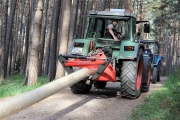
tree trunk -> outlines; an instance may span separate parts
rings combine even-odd
[[[70,26],[71,26],[69,30],[69,44],[68,42],[69,47],[67,48],[70,48],[72,41],[74,37],[75,30],[76,26],[75,28],[76,24],[75,25],[77,17],[75,16],[77,16],[77,12],[78,2],[80,0],[73,0],[73,3],[71,11],[71,17]]]
[[[101,4],[101,10],[104,11],[106,7],[106,0],[100,0],[102,1]]]
[[[83,2],[79,1],[78,6],[77,17],[76,28],[75,32],[75,36],[79,38],[78,34],[80,29],[80,23],[81,17],[80,19],[81,13],[81,7],[82,3]]]
[[[2,32],[3,28],[2,25],[3,27],[2,22],[2,16],[0,14],[0,83],[1,81],[3,78],[3,77],[2,73],[1,73],[3,69],[2,66]]]
[[[69,0],[65,0],[63,1],[64,5],[64,11],[63,16],[64,14],[62,24],[62,34],[60,38],[60,45],[59,54],[65,54],[67,51],[68,43],[68,39],[69,31],[70,23],[71,7],[71,2],[73,1]],[[60,63],[58,60],[57,64],[56,77],[57,79],[64,76],[65,72],[64,74],[64,68]]]
[[[5,77],[5,64],[4,66],[5,62],[5,51],[6,37],[7,24],[8,14],[8,4],[9,0],[5,0],[4,3],[5,4],[4,6],[4,10],[3,14],[4,12],[3,17],[4,15],[3,22],[4,20],[2,27],[3,27],[2,36],[2,51],[1,54],[2,52],[1,56],[0,71],[0,79],[4,79]]]
[[[39,50],[41,35],[41,30],[42,16],[43,0],[38,0],[36,5],[36,10],[34,18],[33,27],[32,41],[31,48],[32,48],[30,53],[29,60],[29,67],[27,71],[26,77],[27,85],[35,85],[37,83],[38,71],[38,64]]]
[[[26,18],[27,16],[25,31],[25,38],[23,48],[22,58],[21,67],[20,73],[23,74],[25,74],[27,63],[28,54],[29,42],[29,36],[30,30],[29,32],[30,24],[30,18],[31,20],[30,13],[30,4],[29,0],[27,4],[28,6],[27,10],[27,14]]]
[[[42,36],[40,47],[41,45],[40,49],[41,47],[40,51],[39,66],[38,71],[38,75],[41,76],[42,74],[43,63],[42,65],[43,61],[44,51],[45,42],[46,28],[47,14],[49,2],[49,0],[46,0],[45,2],[43,14],[42,29],[42,35],[40,36]]]
[[[12,4],[11,5],[10,14],[7,27],[6,37],[6,41],[5,54],[5,56],[4,67],[5,65],[4,69],[5,68],[4,72],[5,76],[4,74],[5,79],[7,76],[7,69],[8,63],[9,49],[10,42],[12,34],[12,30],[14,18],[16,7],[16,0],[12,0],[11,2]]]
[[[45,43],[45,49],[44,64],[44,74],[48,75],[49,66],[49,62],[50,50],[51,39],[52,33],[53,23],[54,11],[54,7],[51,7],[55,4],[53,3],[52,2],[49,6],[48,11],[48,16],[49,20],[48,18],[47,31],[47,39]]]
[[[85,23],[86,19],[82,17],[81,16],[81,20],[80,24],[81,22],[80,31],[81,31],[79,35],[81,37],[79,38],[84,38],[84,36],[85,30],[84,32],[85,28],[84,30],[85,26]],[[86,5],[86,1],[84,1],[83,0],[81,9],[82,13],[80,14],[85,15],[86,13],[86,8],[87,10]]]
[[[13,48],[14,40],[13,42],[14,34],[12,34],[9,47],[9,52],[8,56],[9,54],[8,59],[8,63],[7,72],[7,76],[11,75],[11,74],[12,68],[11,70],[12,62],[12,56]]]
[[[124,3],[124,9],[129,9],[130,7],[129,8],[130,3],[129,5],[130,1],[129,0],[125,0]]]
[[[58,25],[59,21],[60,9],[61,1],[59,0],[55,0],[54,7],[55,7],[54,10],[53,24],[52,35],[50,49],[49,65],[48,77],[49,81],[50,81],[54,80],[56,72],[56,61],[57,45],[57,41]]]
[[[11,60],[11,64],[9,68],[10,70],[11,68],[11,72],[9,71],[8,75],[14,74],[15,72],[15,64],[18,50],[19,44],[21,41],[18,41],[18,35],[20,27],[20,20],[18,19],[21,19],[20,10],[21,7],[18,5],[21,5],[17,3],[17,7],[18,9],[16,15],[15,20],[14,20],[16,24],[14,24],[13,38],[12,41],[13,39],[12,44],[12,53],[10,52],[12,55],[11,57],[13,58],[8,60]]]

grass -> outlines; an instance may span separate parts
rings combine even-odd
[[[21,94],[25,92],[27,92],[39,87],[47,83],[48,83],[47,78],[46,76],[39,77],[38,80],[38,84],[34,86],[26,86],[22,85],[24,84],[24,76],[19,74],[15,74],[17,75],[10,76],[5,80],[0,82],[0,99],[7,97],[14,96]]]
[[[161,89],[152,93],[149,97],[145,99],[145,103],[141,105],[140,105],[132,111],[130,117],[129,116],[128,120],[180,120],[180,73],[179,75],[180,71],[179,69],[177,72],[170,76],[169,77],[168,81],[165,83]]]

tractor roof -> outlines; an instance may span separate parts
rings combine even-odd
[[[136,18],[136,17],[130,10],[126,9],[111,9],[107,11],[102,11],[90,10],[89,15],[86,15],[86,17],[94,17],[109,18],[117,18],[117,19],[125,17],[123,18],[132,17]]]

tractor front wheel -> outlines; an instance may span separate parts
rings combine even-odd
[[[80,81],[71,86],[71,91],[76,94],[84,94],[89,93],[90,90],[92,86],[91,82],[90,84],[86,84],[86,82],[87,81],[83,80],[81,81]]]
[[[86,80],[87,79],[83,80],[82,80],[74,84],[70,87],[72,92],[76,94],[85,94],[89,92],[92,86],[92,84],[90,81],[87,85]],[[76,71],[80,70],[82,68],[74,67],[73,70]]]

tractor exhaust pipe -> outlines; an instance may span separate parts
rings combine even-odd
[[[7,101],[0,101],[0,120],[3,119],[7,118],[9,116],[17,113],[21,111],[26,108],[27,108],[36,103],[50,96],[63,89],[76,83],[81,80],[86,78],[91,75],[95,74],[96,71],[97,70],[84,68],[78,71],[68,75],[62,78],[56,80],[52,82],[40,87],[29,92],[23,94],[19,96],[13,98]]]

